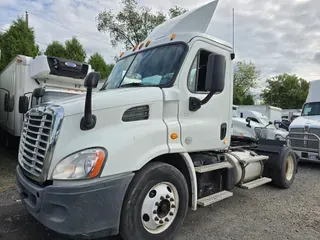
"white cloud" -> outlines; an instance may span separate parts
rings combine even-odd
[[[261,72],[262,80],[284,72],[296,74],[308,80],[320,79],[320,41],[318,41],[320,34],[320,0],[312,0],[220,0],[219,4],[210,27],[209,33],[228,42],[232,42],[232,8],[235,8],[236,27],[235,31],[236,41],[236,60],[252,60]],[[0,28],[7,28],[8,24],[19,15],[23,15],[25,10],[30,11],[29,18],[30,25],[34,27],[37,41],[48,44],[55,40],[63,42],[73,36],[77,36],[89,55],[97,51],[101,53],[109,63],[113,61],[113,57],[121,51],[120,47],[115,49],[111,47],[109,35],[97,32],[95,17],[104,9],[110,9],[119,10],[119,0],[42,0],[35,1],[13,0],[0,0]],[[188,0],[137,0],[141,4],[153,7],[153,11],[166,11],[171,7],[175,5],[190,9],[206,3],[211,0],[192,1]],[[41,19],[39,16],[76,31],[74,32]],[[41,48],[45,49],[45,45],[39,44]],[[263,82],[259,85],[264,86]]]

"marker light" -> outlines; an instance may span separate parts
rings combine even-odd
[[[150,45],[151,41],[150,40],[148,41],[147,42],[145,46],[148,47]]]
[[[133,47],[133,51],[135,51],[136,50],[138,46],[136,45]]]
[[[173,33],[170,38],[171,41],[175,39],[176,35],[177,34]]]
[[[124,54],[124,52],[121,52],[120,55],[121,58]]]
[[[140,50],[144,45],[144,43],[141,43],[139,47]]]

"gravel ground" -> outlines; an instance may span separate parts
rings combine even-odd
[[[182,227],[175,240],[209,240],[255,239],[266,240],[291,239],[316,240],[320,239],[320,184],[318,184],[320,165],[314,164],[300,164],[298,174],[294,183],[290,189],[286,190],[280,190],[268,185],[251,190],[234,189],[234,197],[205,208],[201,208],[194,212],[190,211]],[[69,239],[45,228],[26,212],[22,204],[16,201],[17,197],[15,189],[11,187],[3,188],[3,186],[10,186],[14,183],[13,172],[16,162],[11,163],[10,160],[15,159],[13,154],[1,161],[0,198],[0,240],[33,240],[37,239],[56,240],[60,240]],[[108,238],[107,240],[115,240],[118,238]],[[3,161],[7,167],[3,167]],[[0,151],[2,157],[4,152]]]

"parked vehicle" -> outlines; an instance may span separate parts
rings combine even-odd
[[[1,138],[7,146],[12,144],[11,142],[15,143],[20,138],[22,130],[22,124],[25,112],[36,104],[48,102],[65,97],[77,95],[86,91],[83,85],[84,79],[91,70],[90,65],[54,57],[38,56],[34,59],[27,56],[17,55],[0,74],[0,126],[2,130],[1,134]]]
[[[310,81],[309,93],[305,103],[303,106],[301,116],[296,118],[290,125],[289,134],[289,140],[290,144],[296,153],[302,161],[306,161],[319,162],[320,144],[320,97],[319,93],[320,89],[320,80]]]
[[[217,5],[214,1],[156,27],[143,43],[121,55],[106,83],[99,91],[92,93],[100,78],[100,73],[90,73],[85,80],[86,96],[78,96],[34,107],[26,115],[26,121],[39,119],[32,130],[25,122],[27,136],[34,134],[35,143],[28,147],[28,137],[20,142],[19,164],[17,168],[17,185],[26,208],[33,216],[50,229],[64,234],[97,237],[120,234],[125,240],[172,239],[182,225],[188,209],[197,210],[198,205],[204,207],[232,196],[234,186],[249,189],[271,182],[279,188],[289,188],[294,180],[296,172],[296,160],[294,152],[280,140],[265,140],[249,146],[230,146],[231,139],[233,85],[233,61],[235,56],[232,46],[205,33]],[[28,155],[29,150],[36,154]]]
[[[246,110],[242,116],[249,116],[246,118],[241,118],[238,110],[238,106],[233,105],[233,109],[232,126],[233,126],[232,131],[232,136],[234,140],[240,138],[247,139],[247,141],[253,141],[257,140],[261,138],[266,139],[278,139],[285,140],[289,132],[281,128],[277,129],[274,124],[270,121],[265,116],[258,112]]]
[[[280,121],[282,118],[282,109],[277,107],[266,105],[239,105],[239,111],[241,116],[241,112],[244,116],[244,118],[249,117],[253,117],[253,121],[255,121],[254,116],[246,116],[248,112],[246,111],[251,111],[258,112],[265,116],[266,119],[269,119],[266,121],[272,121],[274,124],[274,121]]]
[[[289,131],[289,127],[292,121],[296,118],[300,116],[301,116],[301,109],[283,109],[282,112],[282,121],[281,121],[283,128]]]

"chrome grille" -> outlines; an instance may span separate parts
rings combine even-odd
[[[52,129],[53,121],[53,114],[51,113],[39,111],[34,111],[30,110],[25,116],[25,119],[23,125],[21,136],[19,151],[19,162],[23,169],[36,178],[40,178],[43,169],[46,156],[49,147],[50,141],[50,137]]]
[[[307,146],[308,148],[317,150],[319,145],[319,142],[317,141],[308,141]],[[314,128],[310,128],[309,133],[313,133],[317,135],[318,136],[320,136],[320,129]],[[308,139],[311,139],[316,140],[316,137],[314,136],[308,136]]]
[[[290,141],[290,145],[293,147],[303,148],[305,147],[304,142],[303,135],[293,134],[296,133],[303,133],[304,131],[304,129],[302,128],[294,128],[290,129],[290,137],[297,138],[301,138],[301,140],[295,140],[297,139],[291,140]]]

